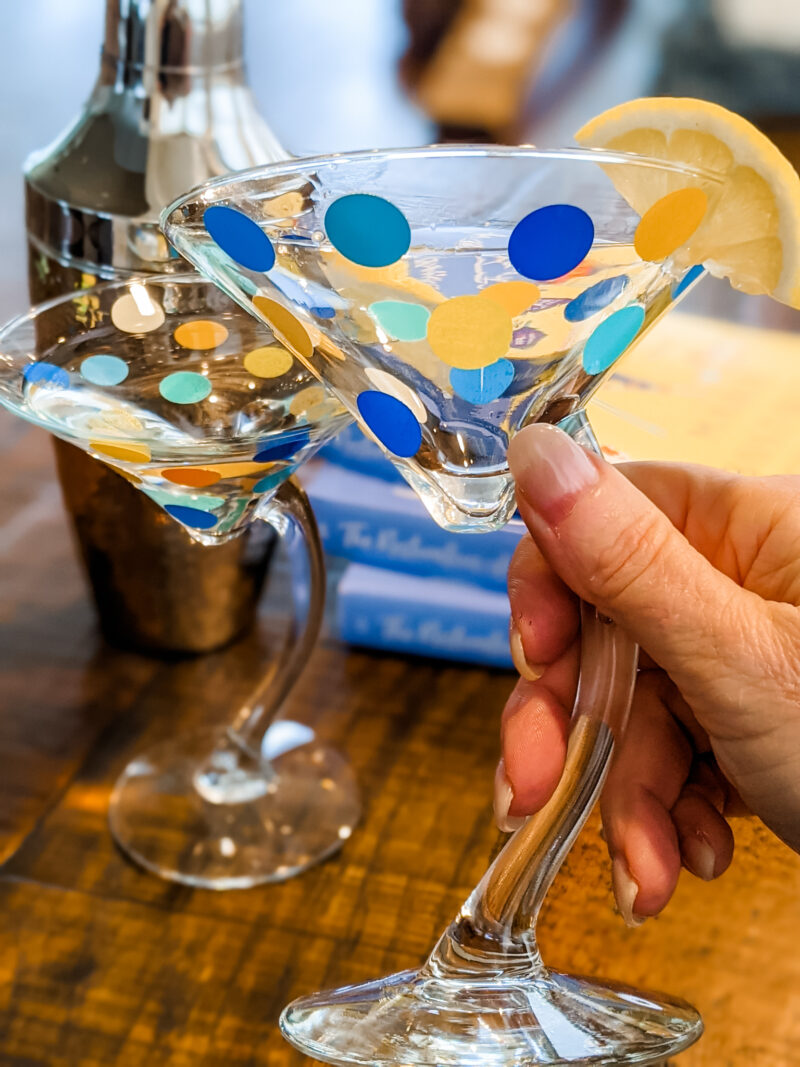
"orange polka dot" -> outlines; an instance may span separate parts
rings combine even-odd
[[[209,350],[217,347],[225,341],[229,335],[227,329],[222,323],[201,319],[184,322],[176,328],[173,335],[176,342],[183,347],[192,350]]]
[[[90,441],[90,448],[99,454],[127,462],[149,462],[151,455],[148,445],[134,443],[124,444],[116,442]]]
[[[510,281],[490,285],[477,294],[491,300],[503,308],[513,317],[518,316],[540,300],[540,288],[532,282],[518,281]]]
[[[261,463],[253,461],[244,461],[240,462],[233,462],[221,464],[215,464],[213,470],[217,473],[219,480],[226,479],[249,476],[251,475],[256,476],[269,468],[273,464],[269,463]]]
[[[708,202],[707,194],[699,188],[683,188],[666,195],[650,207],[639,222],[634,238],[634,247],[639,256],[645,261],[659,261],[664,259],[686,242],[698,228],[706,213]]]
[[[257,294],[253,299],[253,304],[264,317],[267,323],[283,343],[300,357],[308,359],[313,355],[314,346],[307,330],[289,310],[274,300]]]
[[[485,367],[502,357],[508,349],[512,338],[512,324],[511,317],[507,310],[491,300],[479,295],[467,295],[452,298],[437,306],[431,314],[427,329],[427,339],[436,356],[452,367],[469,370]]]
[[[221,478],[216,471],[211,469],[179,467],[161,470],[161,474],[166,480],[178,485],[195,488],[204,488],[213,484]]]

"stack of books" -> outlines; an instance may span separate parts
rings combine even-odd
[[[510,559],[525,529],[518,518],[497,532],[472,536],[441,530],[388,459],[353,425],[322,450],[319,460],[307,465],[301,477],[315,512],[326,553],[348,562],[337,587],[335,613],[338,634],[344,641],[362,646],[505,668],[511,667],[508,639],[509,610],[505,580]]]

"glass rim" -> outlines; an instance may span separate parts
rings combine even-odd
[[[37,318],[71,301],[95,294],[129,287],[133,284],[205,284],[230,301],[231,305],[247,319],[256,322],[247,312],[205,275],[193,270],[179,272],[158,274],[138,273],[121,278],[103,280],[90,287],[59,294],[18,314],[0,326],[0,407],[55,436],[81,447],[90,439],[88,435],[69,432],[68,428],[61,426],[56,428],[50,420],[37,417],[32,410],[23,410],[3,386],[3,363],[15,358],[4,350],[6,341],[16,332],[35,322]],[[163,443],[163,448],[155,449],[150,462],[159,463],[168,462],[172,459],[220,451],[240,451],[243,445],[241,440],[234,442],[223,438],[210,441],[199,438],[191,441]],[[352,421],[352,415],[346,410],[309,423],[309,429],[341,423],[339,430]],[[104,432],[103,439],[117,443],[150,443],[152,439],[147,433],[137,436],[118,436],[110,432]],[[253,441],[264,439],[294,430],[284,431],[263,431],[253,435]],[[212,461],[199,458],[195,461],[201,465]]]
[[[159,218],[160,227],[166,232],[167,223],[173,212],[199,199],[203,193],[261,178],[300,175],[310,170],[345,162],[354,163],[410,159],[481,158],[509,158],[559,160],[615,165],[633,165],[685,175],[722,185],[725,177],[715,172],[677,162],[629,152],[579,147],[541,148],[531,145],[435,144],[385,149],[367,149],[289,158],[212,178],[190,189],[163,208]]]

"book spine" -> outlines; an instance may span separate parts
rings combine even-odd
[[[496,668],[513,669],[508,642],[508,611],[483,613],[466,611],[463,606],[433,605],[429,603],[416,603],[355,592],[350,593],[340,588],[336,603],[337,630],[341,639],[349,644],[381,650],[445,659]]]

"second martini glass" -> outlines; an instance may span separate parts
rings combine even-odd
[[[169,880],[214,889],[238,888],[288,878],[334,852],[348,838],[361,810],[351,770],[336,751],[321,743],[310,726],[282,717],[278,711],[316,644],[324,601],[324,565],[316,525],[305,494],[290,478],[294,470],[349,421],[345,411],[273,335],[202,277],[183,275],[131,279],[64,296],[34,309],[0,330],[0,404],[104,461],[164,508],[164,522],[178,521],[200,542],[210,544],[238,536],[255,520],[267,521],[282,536],[292,555],[294,612],[285,644],[268,676],[253,692],[229,727],[186,738],[178,736],[135,758],[122,773],[111,798],[109,820],[115,839],[140,865]]]
[[[702,272],[693,266],[691,239],[713,212],[721,187],[716,177],[678,165],[621,153],[455,146],[350,155],[284,163],[211,183],[179,201],[164,214],[165,230],[177,249],[280,337],[334,391],[420,495],[436,521],[454,530],[478,532],[501,526],[514,511],[514,487],[505,457],[515,431],[535,420],[559,424],[588,447],[597,447],[583,412],[586,402],[621,355]],[[565,772],[550,802],[514,834],[419,970],[300,999],[286,1009],[280,1023],[287,1038],[312,1057],[334,1063],[460,1065],[655,1063],[697,1039],[703,1026],[694,1008],[671,997],[554,973],[543,964],[537,947],[534,924],[543,898],[598,794],[616,741],[625,727],[635,680],[637,649],[624,633],[584,604],[580,679],[573,709]]]

